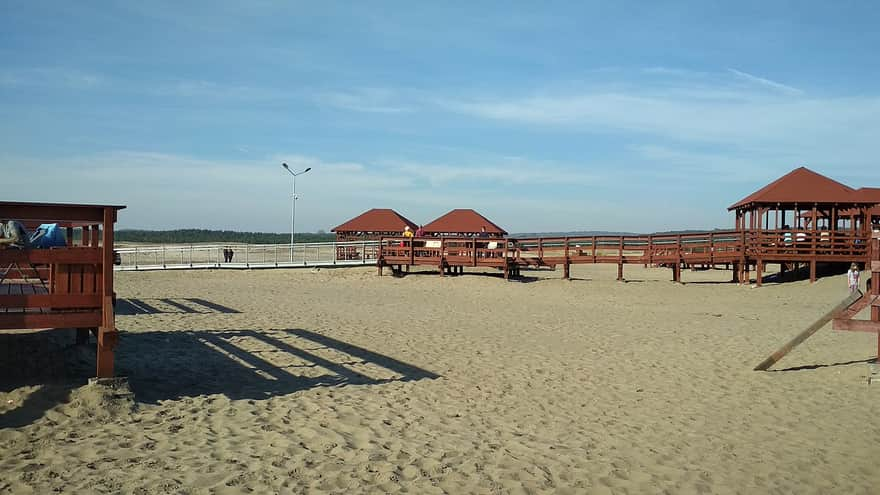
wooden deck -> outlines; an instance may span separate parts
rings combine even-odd
[[[767,230],[763,231],[719,231],[673,235],[567,237],[490,239],[484,238],[381,238],[377,263],[381,275],[383,267],[434,266],[442,273],[459,272],[465,267],[490,267],[502,269],[506,277],[517,276],[524,267],[563,267],[563,277],[568,279],[570,264],[617,263],[621,280],[624,264],[634,264],[668,266],[673,270],[673,280],[680,281],[680,268],[687,266],[730,266],[734,271],[734,281],[748,281],[750,269],[754,268],[759,285],[765,263],[805,264],[810,266],[811,279],[815,280],[816,264],[821,262],[864,263],[869,259],[869,237],[854,235],[848,232]]]
[[[0,330],[19,329],[76,328],[78,342],[87,341],[89,332],[94,333],[97,341],[97,377],[109,377],[113,375],[114,362],[113,353],[118,337],[113,306],[113,228],[120,206],[72,205],[0,202],[0,218],[14,218],[31,228],[40,223],[57,223],[66,229],[67,246],[44,249],[29,249],[9,248],[0,250]]]

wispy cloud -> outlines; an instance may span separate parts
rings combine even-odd
[[[758,85],[781,91],[785,93],[799,95],[805,92],[797,88],[774,81],[760,77],[732,68],[728,68],[727,71],[733,74],[752,83],[758,84]]]
[[[876,117],[880,104],[880,96],[869,95],[845,97],[823,96],[809,97],[795,88],[783,92],[777,83],[767,80],[744,87],[718,75],[711,79],[698,75],[690,78],[684,73],[669,79],[636,82],[625,79],[590,83],[579,89],[535,90],[508,96],[489,96],[438,100],[437,105],[449,111],[512,125],[554,128],[565,132],[603,134],[614,133],[634,133],[644,138],[670,139],[681,142],[704,143],[759,147],[853,148],[865,150],[872,139],[868,134],[880,134],[880,121]],[[762,91],[772,85],[773,92]]]
[[[410,105],[403,104],[396,93],[388,89],[378,88],[364,88],[347,91],[340,91],[319,93],[315,95],[315,100],[322,104],[345,110],[373,113],[389,113],[389,114],[410,112],[414,110]]]
[[[546,185],[594,185],[600,180],[597,175],[586,170],[581,166],[570,164],[565,165],[546,161],[512,157],[496,158],[483,159],[481,164],[468,163],[471,159],[464,160],[460,163],[427,163],[419,161],[388,161],[383,163],[397,173],[425,182],[434,187],[452,184],[463,184],[471,188],[480,184],[490,184],[494,187],[500,186]]]
[[[40,87],[63,88],[79,90],[86,90],[95,89],[105,86],[109,80],[101,74],[76,69],[56,67],[32,67],[30,68],[14,68],[0,69],[0,86],[13,87]]]
[[[291,178],[281,167],[282,161],[295,170],[313,169],[297,179],[298,211],[297,223],[305,230],[328,229],[372,207],[391,207],[419,221],[428,221],[452,208],[469,207],[484,211],[512,228],[523,230],[527,218],[537,218],[569,207],[569,213],[558,220],[559,225],[573,221],[570,212],[581,214],[591,207],[584,199],[559,197],[553,193],[553,186],[596,186],[595,177],[571,164],[532,161],[515,157],[495,157],[490,164],[472,166],[424,162],[402,159],[371,161],[334,161],[296,153],[279,153],[252,159],[208,159],[185,155],[135,151],[116,151],[94,154],[40,159],[0,155],[0,169],[6,171],[4,181],[12,190],[27,191],[26,195],[6,199],[31,201],[84,202],[77,192],[89,188],[103,193],[89,198],[90,202],[129,205],[119,221],[122,227],[157,228],[186,227],[231,228],[283,232],[289,224]],[[41,182],[42,196],[31,187],[33,170],[51,170]],[[520,192],[524,186],[532,191],[525,200]]]

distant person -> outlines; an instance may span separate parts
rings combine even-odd
[[[425,232],[422,225],[419,225],[414,234],[414,238],[421,238],[425,236]],[[420,248],[425,246],[425,241],[413,241],[413,245]],[[420,250],[415,253],[418,257],[424,254],[424,252]]]
[[[232,263],[234,255],[234,250],[231,248],[228,250],[229,254],[228,262]]]
[[[850,292],[854,292],[859,290],[860,275],[857,263],[852,263],[850,268],[847,274],[847,278]]]
[[[411,240],[414,236],[414,234],[410,227],[405,225],[403,233],[403,237],[409,240]],[[400,242],[400,246],[403,247],[407,244],[405,240]]]
[[[29,243],[30,237],[27,232],[22,223],[14,220],[10,220],[7,222],[0,222],[0,246],[4,247],[6,246],[18,248],[25,248],[29,247]]]
[[[478,238],[486,238],[489,236],[485,226],[482,226],[480,231],[477,235]],[[480,242],[481,243],[476,243],[476,247],[480,249],[484,249],[488,247],[488,243]],[[482,251],[478,252],[478,257],[485,257],[486,253]]]

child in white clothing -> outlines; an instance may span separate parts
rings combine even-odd
[[[857,291],[859,288],[859,283],[860,275],[857,264],[853,263],[847,273],[848,283],[850,291],[853,292]]]

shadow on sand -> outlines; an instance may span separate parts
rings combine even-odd
[[[154,331],[122,333],[117,351],[116,373],[126,377],[137,402],[149,404],[203,395],[222,394],[232,399],[260,400],[318,387],[354,385],[368,385],[439,378],[439,375],[389,356],[306,329],[244,330]],[[29,395],[18,407],[0,414],[0,428],[20,427],[29,424],[43,416],[46,410],[68,401],[71,391],[85,384],[94,373],[94,344],[77,346],[65,345],[45,354],[42,342],[53,332],[34,334],[0,334],[0,345],[9,348],[28,346],[31,352],[8,353],[19,358],[7,359],[0,370],[19,369],[16,373],[4,374],[0,379],[0,392],[9,392],[21,386],[40,385],[39,389]],[[52,373],[45,373],[46,364],[52,361]],[[73,332],[67,331],[68,342],[74,342]]]
[[[766,371],[773,372],[785,372],[800,371],[813,370],[823,368],[847,366],[858,364],[868,364],[878,361],[874,358],[870,358],[866,359],[856,360],[827,364],[822,364],[804,365],[780,369],[771,369]]]
[[[233,314],[240,313],[240,311],[209,301],[198,298],[180,298],[176,299],[168,298],[121,298],[116,301],[115,310],[116,314],[125,316],[136,315],[165,314],[208,314],[212,313]]]

